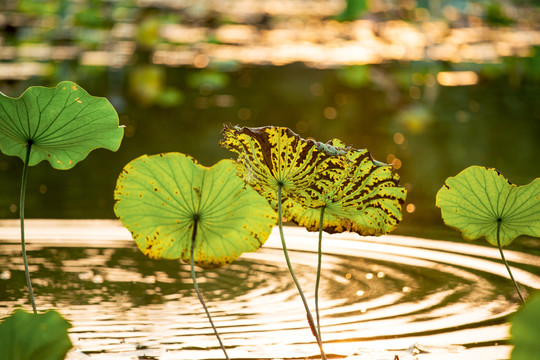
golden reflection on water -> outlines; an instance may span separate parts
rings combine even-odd
[[[534,23],[535,19],[527,9],[512,9],[517,21],[511,26],[490,26],[482,17],[482,9],[478,9],[479,16],[474,15],[475,4],[470,4],[467,18],[452,6],[445,6],[441,14],[432,14],[425,8],[406,7],[405,2],[399,6],[410,15],[408,20],[386,19],[380,13],[392,13],[395,9],[386,8],[376,1],[369,2],[369,9],[372,15],[352,21],[336,21],[336,16],[343,10],[344,1],[233,1],[202,3],[167,1],[138,1],[139,10],[151,6],[183,11],[187,17],[199,21],[183,22],[173,17],[161,22],[159,17],[126,18],[116,17],[109,28],[84,28],[52,14],[44,15],[40,22],[25,30],[36,37],[59,28],[75,34],[73,39],[91,37],[93,46],[79,45],[74,41],[63,44],[55,44],[49,41],[29,42],[13,45],[3,39],[8,36],[0,35],[0,79],[26,79],[32,76],[45,76],[52,70],[44,62],[76,61],[84,66],[107,66],[118,68],[130,65],[137,60],[137,52],[141,47],[150,53],[151,62],[159,65],[204,68],[214,63],[231,62],[254,65],[284,65],[296,62],[302,62],[314,68],[326,68],[348,65],[377,64],[390,61],[440,61],[456,63],[496,63],[509,56],[525,57],[531,56],[533,47],[540,45],[540,32]],[[24,19],[25,15],[14,12],[0,18],[0,25],[12,18]],[[210,14],[224,18],[211,26],[206,26],[204,21]]]
[[[496,249],[474,245],[396,236],[361,238],[351,233],[337,236],[325,235],[323,272],[320,302],[323,336],[327,353],[367,360],[392,359],[395,354],[402,359],[453,359],[459,353],[459,360],[504,358],[509,354],[507,317],[517,309],[518,303]],[[158,262],[147,259],[137,251],[127,231],[114,221],[29,221],[27,225],[29,258],[39,309],[56,308],[74,325],[70,333],[76,348],[67,359],[213,359],[223,357],[193,290],[188,266],[174,261]],[[298,295],[288,276],[279,246],[279,239],[275,231],[261,251],[246,254],[232,265],[216,271],[197,271],[201,288],[225,343],[234,358],[255,358],[260,359],[306,357],[317,353]],[[28,307],[24,286],[16,221],[0,221],[0,291],[0,317],[7,316],[15,306]],[[286,228],[286,234],[294,266],[308,298],[312,303],[316,261],[316,236],[298,228]],[[526,294],[540,287],[539,257],[507,250],[516,277]]]

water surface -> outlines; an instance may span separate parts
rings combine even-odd
[[[507,359],[511,350],[509,342],[509,317],[520,305],[496,248],[399,236],[372,238],[345,234],[337,236],[325,235],[323,272],[320,297],[323,337],[326,352],[332,357],[373,360],[393,359],[396,354],[401,359]],[[73,324],[70,335],[75,346],[67,359],[222,359],[222,353],[193,290],[188,265],[172,261],[153,261],[143,256],[136,248],[128,232],[115,221],[27,221],[28,252],[38,309],[57,309]],[[277,232],[273,232],[269,240],[259,252],[246,254],[229,266],[213,271],[198,271],[198,281],[231,358],[252,359],[304,358],[318,355],[318,350],[305,319],[305,312],[285,265]],[[20,250],[18,224],[14,221],[1,221],[0,226],[0,317],[6,316],[19,306],[29,310]],[[316,235],[293,227],[285,229],[295,269],[312,307],[316,264]],[[540,286],[540,257],[513,251],[505,252],[525,296]]]

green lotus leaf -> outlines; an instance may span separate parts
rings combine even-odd
[[[67,330],[71,327],[70,323],[55,311],[48,311],[42,314],[32,314],[20,309],[18,309],[0,324],[0,348],[1,350],[0,359],[19,360],[60,360],[64,359],[72,344],[69,338]]]
[[[393,231],[402,218],[402,206],[406,197],[406,192],[405,188],[398,186],[399,176],[394,173],[391,166],[374,161],[366,149],[358,150],[345,147],[341,141],[334,139],[330,145],[335,149],[344,149],[341,164],[343,170],[340,178],[335,181],[325,194],[325,208],[322,229],[329,233],[338,233],[346,231],[351,231],[363,235],[380,235]],[[290,220],[310,231],[318,231],[319,227],[321,210],[307,207],[300,203],[290,201],[285,204],[284,215]]]
[[[0,94],[0,150],[7,155],[18,156],[25,162],[27,146],[31,145],[31,152],[28,165],[35,165],[44,160],[48,160],[53,168],[65,170],[71,168],[77,163],[85,158],[93,150],[101,147],[115,152],[119,147],[123,136],[123,128],[119,127],[118,115],[107,99],[89,95],[86,91],[76,84],[68,81],[57,84],[56,88],[36,87],[30,87],[18,98],[12,98]]]
[[[535,294],[528,302],[527,306],[522,308],[514,315],[510,332],[512,337],[512,342],[514,345],[511,355],[511,360],[525,360],[536,359],[540,353],[540,294]]]
[[[220,144],[238,154],[239,176],[248,184],[267,199],[273,207],[277,208],[277,193],[278,185],[282,186],[283,199],[293,199],[314,208],[325,205],[321,190],[332,186],[333,182],[339,177],[341,171],[339,158],[335,155],[337,150],[314,141],[303,139],[287,128],[270,126],[255,128],[225,126],[223,131],[224,139]]]
[[[214,268],[230,263],[244,252],[256,251],[267,239],[277,219],[276,214],[263,197],[245,185],[243,181],[236,175],[237,166],[233,160],[223,160],[209,168],[201,166],[191,157],[177,152],[150,156],[144,155],[127,164],[118,178],[115,194],[115,212],[126,228],[130,230],[140,250],[150,258],[179,259],[189,263],[193,232],[196,230],[194,253],[194,263],[204,268]]]
[[[470,166],[454,177],[449,177],[442,188],[438,192],[436,198],[436,204],[440,209],[445,224],[460,231],[465,239],[470,241],[483,237],[491,244],[497,246],[497,232],[500,224],[500,242],[502,247],[509,244],[517,237],[521,235],[540,236],[540,178],[537,178],[527,185],[517,186],[511,183],[500,173],[496,169],[477,166]]]

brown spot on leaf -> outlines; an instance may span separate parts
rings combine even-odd
[[[195,192],[198,199],[200,200],[201,198],[201,192],[199,188],[195,187],[193,187],[194,192]]]

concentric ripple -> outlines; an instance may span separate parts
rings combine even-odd
[[[518,308],[519,302],[496,249],[483,246],[395,236],[365,238],[349,235],[325,235],[320,299],[322,334],[326,352],[335,358],[378,360],[409,359],[504,359],[509,357],[508,318]],[[29,221],[28,226],[28,253],[38,309],[56,308],[72,323],[71,336],[75,347],[67,359],[222,359],[223,355],[193,290],[188,266],[174,261],[152,261],[139,253],[127,232],[114,221]],[[198,281],[231,359],[252,359],[304,358],[318,355],[318,349],[307,325],[305,312],[284,261],[276,231],[259,252],[246,254],[229,266],[218,270],[198,272]],[[0,223],[0,317],[6,316],[17,306],[29,308],[16,222],[4,221]],[[287,228],[286,236],[295,270],[313,309],[317,235],[298,228]],[[540,286],[540,257],[506,250],[506,255],[525,296]]]

